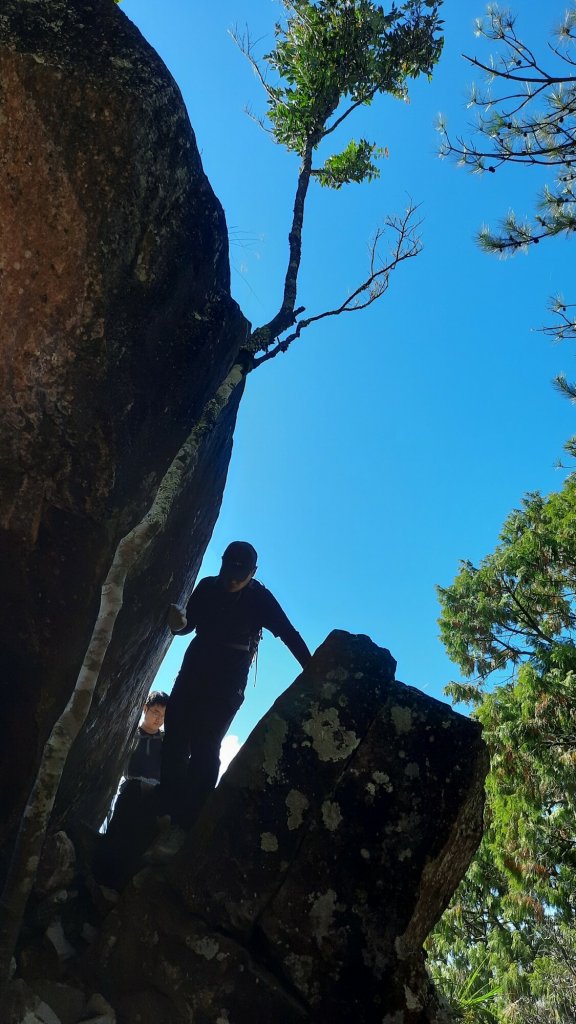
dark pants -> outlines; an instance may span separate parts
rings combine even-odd
[[[221,742],[242,702],[250,663],[250,653],[227,648],[211,648],[194,639],[188,649],[167,706],[164,726],[165,730],[162,754],[161,800],[164,812],[170,814],[173,823],[188,830],[197,817],[206,799],[216,785],[220,764],[219,754]]]
[[[151,843],[157,831],[156,818],[158,811],[158,786],[152,786],[135,779],[128,779],[124,783],[118,795],[112,816],[105,834],[101,838],[94,864],[94,876],[99,883],[121,890],[140,867],[142,854]]]

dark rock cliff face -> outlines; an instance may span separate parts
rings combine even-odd
[[[98,609],[100,586],[118,540],[147,509],[158,482],[210,393],[226,373],[248,329],[230,294],[226,228],[223,213],[207,181],[179,91],[161,61],[112,0],[3,0],[0,10],[0,375],[0,588],[0,676],[3,686],[3,765],[0,794],[8,831],[16,820],[49,729],[71,692]],[[166,649],[165,607],[192,583],[219,509],[230,453],[237,400],[211,439],[165,531],[130,584],[89,722],[71,757],[59,798],[59,815],[78,814],[95,822],[104,810],[134,717]]]
[[[394,679],[395,661],[366,637],[334,632],[321,647],[310,665],[260,722],[232,764],[181,851],[166,871],[146,869],[138,875],[109,919],[93,955],[99,990],[116,1010],[119,1024],[228,1024],[329,1022],[333,1024],[439,1024],[447,1019],[426,975],[422,945],[463,875],[482,836],[483,783],[489,762],[478,724],[456,714],[447,706]]]

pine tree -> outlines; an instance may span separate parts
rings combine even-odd
[[[477,111],[476,129],[471,138],[451,137],[445,119],[441,118],[438,126],[441,136],[441,156],[454,156],[460,164],[475,173],[499,173],[506,165],[542,166],[550,168],[554,176],[537,198],[532,220],[519,220],[511,210],[494,231],[486,226],[479,231],[478,243],[486,252],[504,256],[527,250],[546,239],[562,234],[572,235],[576,228],[576,4],[573,0],[571,6],[564,14],[547,49],[539,54],[518,35],[515,15],[495,4],[489,4],[486,17],[477,19],[476,34],[497,45],[497,52],[485,61],[469,56],[465,58],[473,67],[485,73],[487,85],[483,88],[473,85],[469,105]],[[556,318],[554,324],[543,331],[562,339],[576,339],[576,306],[566,303],[560,295],[550,301],[550,307]],[[576,398],[576,388],[560,376],[555,384],[571,398]]]
[[[466,972],[476,971],[483,985],[496,988],[495,1004],[502,1020],[559,1022],[573,1019],[576,993],[572,971],[576,946],[576,583],[576,476],[569,477],[561,491],[546,498],[532,493],[506,520],[498,547],[477,567],[466,561],[451,587],[439,588],[441,634],[450,657],[457,662],[468,681],[450,684],[449,691],[455,699],[469,702],[482,724],[491,755],[491,769],[487,782],[486,832],[475,861],[430,942],[431,964],[439,983],[452,992]]]

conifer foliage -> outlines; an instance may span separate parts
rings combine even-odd
[[[439,983],[453,995],[465,976],[476,970],[480,989],[493,992],[489,1009],[497,1021],[556,1024],[576,1018],[576,476],[569,477],[561,491],[546,498],[532,493],[506,520],[498,547],[477,567],[466,561],[451,587],[438,589],[442,608],[440,627],[447,651],[469,681],[449,685],[452,697],[472,703],[491,751],[491,770],[487,784],[486,834],[473,865],[430,942],[431,963]]]
[[[523,39],[515,15],[494,3],[487,6],[487,16],[476,21],[476,35],[496,45],[497,51],[484,61],[467,55],[466,60],[485,75],[485,86],[472,85],[469,106],[477,112],[476,129],[471,138],[451,137],[444,117],[440,118],[441,155],[455,157],[459,163],[476,173],[499,173],[505,165],[541,166],[551,169],[552,177],[537,197],[534,218],[519,220],[511,209],[495,231],[486,225],[479,231],[478,242],[485,251],[503,256],[526,250],[548,238],[563,234],[572,234],[576,229],[576,2],[572,0],[567,10],[558,9],[556,26],[548,46],[537,40],[538,51]],[[544,331],[560,338],[576,339],[576,308],[557,295],[550,302],[557,321]]]

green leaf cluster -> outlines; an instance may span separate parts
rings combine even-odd
[[[328,124],[343,102],[348,104],[343,116],[357,106],[370,103],[376,94],[385,92],[402,99],[407,99],[407,79],[430,74],[441,53],[440,22],[438,15],[441,0],[410,0],[386,13],[380,5],[364,0],[283,0],[286,17],[275,25],[275,47],[263,59],[278,80],[276,85],[266,84],[268,115],[275,140],[300,156],[310,144],[314,149],[335,126]],[[359,181],[363,170],[366,177],[374,176],[375,170],[370,157],[376,150],[363,140],[327,162],[319,176],[324,183],[337,187],[346,180]]]
[[[314,172],[321,185],[338,189],[344,184],[355,182],[372,181],[380,176],[379,168],[373,161],[373,157],[377,158],[385,155],[385,150],[362,139],[357,143],[352,140],[343,152],[328,158],[322,168]]]

